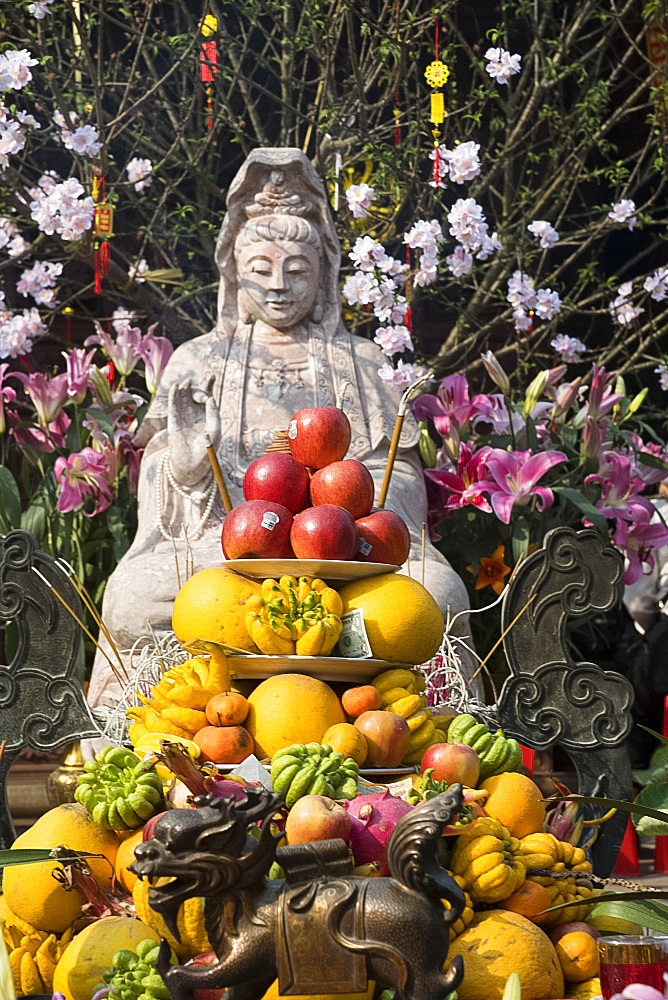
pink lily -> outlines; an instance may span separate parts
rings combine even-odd
[[[486,479],[477,484],[476,489],[481,492],[488,492],[494,513],[504,523],[509,524],[514,504],[526,505],[532,496],[536,496],[538,500],[538,510],[542,511],[552,504],[554,499],[553,492],[547,487],[540,487],[536,485],[545,474],[557,464],[567,461],[567,455],[558,451],[547,451],[532,455],[531,450],[523,451],[505,451],[501,449],[492,449],[486,459]]]
[[[84,342],[85,346],[96,344],[100,346],[111,361],[121,376],[126,376],[132,372],[142,358],[142,337],[141,330],[137,327],[131,327],[123,328],[118,332],[115,341],[110,334],[104,331],[100,325],[95,323],[96,333],[88,337]]]
[[[459,454],[456,472],[450,472],[443,469],[426,469],[424,475],[450,492],[445,505],[445,509],[456,509],[470,504],[486,512],[491,512],[492,508],[486,499],[475,488],[484,477],[485,471],[485,459],[492,449],[485,447],[474,453],[469,444],[463,443]]]
[[[63,373],[52,377],[40,372],[35,372],[27,374],[17,372],[12,375],[23,383],[25,392],[30,396],[37,413],[38,422],[42,428],[46,428],[57,417],[68,398],[68,375]]]
[[[638,983],[634,983],[625,987],[622,992],[613,994],[610,1000],[668,1000],[668,986],[663,993],[651,986]],[[664,975],[664,982],[666,978]]]
[[[557,418],[565,415],[568,410],[576,403],[582,379],[579,377],[569,383],[566,383],[554,388],[554,404],[552,412],[552,418],[556,420]]]
[[[105,456],[86,446],[79,452],[73,453],[67,458],[61,457],[57,458],[54,465],[54,475],[61,489],[56,508],[63,513],[72,511],[80,507],[89,496],[94,500],[94,509],[90,511],[83,510],[84,516],[92,516],[104,510],[110,505],[112,497],[106,478],[108,468]]]
[[[644,442],[635,432],[628,435],[633,452],[629,453],[632,469],[632,474],[643,481],[647,485],[653,485],[668,479],[668,470],[646,465],[642,460],[643,453],[668,463],[668,446],[650,442]]]
[[[83,402],[89,387],[89,381],[91,362],[94,355],[94,351],[87,352],[79,347],[68,352],[61,352],[66,360],[68,381],[67,396],[77,405]]]
[[[8,411],[8,415],[11,434],[19,445],[47,453],[51,453],[57,449],[66,447],[66,433],[71,423],[66,411],[62,410],[54,421],[44,430],[36,425],[23,422],[15,411]]]
[[[613,392],[609,384],[615,376],[616,372],[607,372],[605,368],[594,363],[588,399],[587,411],[590,416],[596,418],[607,413],[623,398],[622,394]]]
[[[585,460],[598,458],[603,440],[603,435],[600,427],[597,421],[588,414],[585,418],[582,446],[583,450],[583,456]]]
[[[652,551],[668,544],[668,528],[662,523],[650,523],[650,518],[644,513],[630,523],[621,519],[617,519],[615,531],[612,536],[612,540],[616,546],[622,550],[628,562],[624,577],[624,583],[628,585],[634,582],[642,576],[651,572],[654,565]]]
[[[144,449],[140,449],[135,446],[130,438],[124,437],[119,443],[119,450],[123,461],[127,469],[127,474],[128,488],[132,494],[136,493],[137,489],[141,460],[143,455]]]
[[[3,387],[5,373],[9,368],[9,364],[0,364],[0,434],[5,433],[6,428],[6,424],[4,404],[13,402],[16,398],[16,394],[15,390],[8,386]]]
[[[173,346],[167,338],[153,336],[153,331],[157,325],[157,322],[149,328],[142,341],[142,356],[145,363],[145,379],[147,387],[152,396],[156,393],[160,378],[174,350]]]
[[[640,479],[632,476],[631,463],[628,457],[614,452],[607,452],[603,457],[598,474],[591,474],[585,477],[585,485],[599,484],[601,488],[601,496],[594,504],[606,518],[624,518],[633,520],[646,515],[648,521],[655,511],[649,500],[637,494],[645,488],[645,483]]]
[[[470,400],[468,382],[464,376],[455,374],[448,376],[442,380],[436,394],[424,394],[418,397],[412,405],[413,411],[418,420],[432,419],[436,430],[442,437],[447,438],[453,427],[456,432],[460,432],[468,422],[475,410]]]

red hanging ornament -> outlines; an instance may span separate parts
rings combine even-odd
[[[112,204],[106,201],[106,185],[104,177],[95,175],[93,179],[92,192],[95,208],[93,232],[95,237],[94,252],[94,290],[96,294],[101,294],[101,276],[109,273],[110,252],[108,242],[113,235],[113,221],[114,209]]]
[[[438,19],[435,19],[435,59],[425,70],[425,78],[429,86],[433,88],[430,98],[430,120],[434,128],[432,129],[434,162],[433,175],[434,188],[440,188],[440,166],[439,162],[440,142],[440,127],[444,122],[446,115],[442,88],[447,81],[449,74],[449,69],[439,58]]]
[[[217,45],[215,39],[211,37],[217,30],[217,19],[209,12],[206,16],[202,25],[201,32],[205,40],[201,45],[200,54],[200,79],[206,85],[207,129],[213,129],[213,84],[217,68]]]

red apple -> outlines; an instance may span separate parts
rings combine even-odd
[[[333,504],[344,508],[356,519],[368,513],[372,507],[375,487],[371,474],[364,464],[354,459],[348,459],[342,461],[334,462],[316,471],[311,478],[310,487],[310,494],[313,505]]]
[[[366,738],[368,745],[368,754],[364,766],[375,768],[390,768],[399,766],[407,751],[410,738],[410,730],[405,719],[393,712],[376,710],[365,712],[354,720],[354,725]]]
[[[356,520],[359,538],[357,560],[392,564],[400,566],[407,560],[410,549],[410,533],[402,517],[393,511],[384,509],[377,509]]]
[[[288,431],[288,438],[291,454],[298,461],[310,467],[319,469],[344,457],[350,444],[351,436],[351,429],[349,421],[343,410],[334,406],[298,410],[290,419]]]
[[[283,505],[264,500],[250,500],[235,507],[225,517],[222,533],[222,547],[226,559],[235,559],[252,557],[261,558],[291,558],[293,554],[290,542],[290,533],[293,522],[292,513]]]
[[[325,796],[314,794],[308,794],[299,799],[289,812],[285,824],[285,832],[287,843],[292,844],[339,838],[347,842],[350,832],[351,821],[349,814],[340,804]]]
[[[269,452],[254,460],[247,469],[243,481],[243,492],[246,500],[266,500],[283,505],[293,515],[305,507],[308,501],[309,475],[305,466],[290,455],[282,452]]]
[[[305,509],[295,516],[290,534],[290,541],[295,557],[299,559],[353,560],[357,547],[357,532],[354,519],[348,511],[341,507],[327,504]]]
[[[220,960],[214,951],[210,951],[196,956],[186,963],[186,967],[199,966],[205,967],[217,965]],[[225,992],[225,988],[217,989],[203,988],[193,990],[194,1000],[221,1000]]]
[[[434,768],[433,779],[438,781],[459,782],[469,787],[474,788],[479,778],[481,762],[476,752],[469,745],[457,743],[446,743],[442,744],[434,744],[425,751],[420,764],[421,774],[429,768]]]

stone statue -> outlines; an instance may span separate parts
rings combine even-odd
[[[287,429],[290,416],[300,408],[334,404],[337,392],[347,383],[344,406],[353,431],[348,456],[365,462],[379,491],[400,397],[399,390],[380,381],[377,372],[384,359],[377,345],[349,333],[342,324],[339,281],[340,248],[323,186],[308,158],[296,149],[263,149],[252,151],[229,189],[226,216],[217,241],[216,260],[220,273],[218,320],[212,332],[183,343],[170,358],[158,391],[139,432],[145,448],[139,479],[138,529],[133,544],[109,579],[104,599],[102,616],[121,650],[147,632],[147,620],[155,629],[170,628],[173,599],[178,589],[172,534],[183,556],[185,524],[197,570],[223,562],[220,538],[224,515],[205,448],[205,431],[214,444],[233,505],[243,502],[242,479],[248,465],[265,451],[276,431]],[[406,520],[412,537],[411,564],[413,575],[421,576],[421,528],[427,517],[427,500],[417,447],[418,427],[408,414],[401,438],[386,504]],[[425,584],[444,610],[456,612],[468,606],[466,588],[442,555],[429,543],[426,547]],[[108,667],[98,654],[88,694],[92,704],[113,703],[117,691]]]

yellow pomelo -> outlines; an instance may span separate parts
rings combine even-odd
[[[65,950],[56,967],[53,980],[53,990],[62,992],[66,1000],[90,1000],[94,987],[103,981],[103,975],[111,966],[114,953],[122,949],[133,951],[140,942],[149,938],[157,942],[161,939],[155,930],[133,917],[127,916],[108,916],[95,921],[75,936]]]
[[[464,959],[464,978],[457,990],[458,1000],[501,1000],[508,976],[515,970],[520,978],[522,1000],[553,1000],[564,997],[564,979],[554,947],[548,937],[536,924],[519,914],[503,910],[493,910],[475,916],[473,924],[452,941],[448,954],[448,964],[459,954]]]
[[[119,842],[114,832],[104,830],[96,824],[83,806],[78,803],[66,803],[48,811],[29,829],[15,840],[11,849],[43,848],[47,850],[60,845],[74,851],[84,851],[105,856],[100,858],[89,857],[86,862],[100,883],[110,889]],[[38,929],[56,933],[64,931],[81,911],[82,899],[78,892],[65,890],[51,874],[58,865],[54,862],[9,866],[3,871],[3,891],[11,911]]]
[[[337,696],[327,684],[315,678],[300,674],[277,674],[261,682],[248,697],[250,708],[245,724],[255,743],[255,754],[260,759],[271,757],[278,750],[295,743],[321,742],[322,738],[329,727],[346,721],[344,712]]]
[[[344,613],[357,609],[361,609],[367,634],[374,657],[381,659],[416,664],[424,663],[436,654],[442,642],[444,630],[444,620],[438,604],[429,592],[417,580],[395,573],[381,575],[346,584],[339,592],[343,602]]]
[[[247,631],[244,622],[246,612],[245,601],[251,596],[260,593],[260,585],[224,567],[213,567],[196,572],[183,586],[178,593],[173,606],[172,627],[179,642],[190,651],[202,651],[198,642],[213,642],[237,648],[249,652],[258,652]]]
[[[305,995],[292,995],[290,1000],[371,1000],[375,987],[375,982],[370,979],[366,992],[362,993],[357,992],[353,994],[350,993],[344,994],[339,993],[335,994],[317,995],[313,994]],[[282,1000],[283,994],[279,994],[278,989],[278,980],[275,980],[267,992],[263,995],[262,1000]]]
[[[598,975],[586,980],[586,981],[574,984],[569,984],[568,996],[569,1000],[594,1000],[601,995],[601,984]]]

